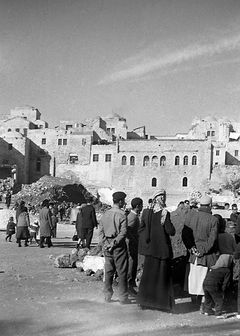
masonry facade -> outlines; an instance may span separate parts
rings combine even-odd
[[[159,188],[165,188],[169,194],[174,195],[178,198],[187,198],[192,191],[197,190],[200,183],[204,180],[210,180],[214,167],[221,165],[239,165],[240,147],[240,125],[223,118],[218,120],[211,117],[194,120],[191,128],[187,134],[178,134],[172,137],[150,136],[146,135],[144,125],[129,132],[126,119],[116,114],[105,117],[97,117],[80,121],[62,120],[56,128],[49,128],[47,122],[41,120],[41,114],[36,108],[28,106],[11,109],[9,117],[0,122],[0,179],[9,174],[15,174],[15,181],[19,184],[36,182],[42,175],[49,175],[70,178],[74,181],[98,186],[124,190],[130,198],[138,195],[146,201]]]

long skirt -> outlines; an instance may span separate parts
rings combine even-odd
[[[169,259],[160,259],[155,257],[149,256],[145,256],[144,267],[142,276],[137,297],[137,303],[144,307],[148,308],[157,309],[170,312],[174,306],[174,296],[172,283],[171,268]]]
[[[16,239],[18,240],[22,240],[20,239],[24,240],[28,239],[30,235],[29,232],[28,227],[22,226],[18,227],[17,228]]]

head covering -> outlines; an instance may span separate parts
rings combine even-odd
[[[161,189],[153,195],[153,199],[154,199],[159,196],[162,195],[166,196],[166,191],[163,189]]]
[[[118,191],[119,192],[114,192],[112,196],[113,198],[113,202],[119,202],[120,200],[124,200],[126,198],[126,194],[124,192]]]
[[[200,204],[203,205],[210,205],[212,201],[212,198],[210,196],[207,195],[203,196],[200,200]]]
[[[210,268],[215,269],[223,267],[230,267],[232,260],[232,256],[229,254],[221,254],[216,262],[216,264]]]

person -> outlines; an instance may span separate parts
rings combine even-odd
[[[5,240],[7,241],[8,239],[10,243],[12,241],[11,238],[12,240],[12,235],[15,234],[15,230],[16,224],[15,224],[13,216],[10,216],[9,220],[7,224],[6,231],[6,236]]]
[[[204,307],[204,315],[214,315],[218,318],[223,318],[222,311],[224,300],[226,290],[230,283],[231,272],[230,270],[232,262],[232,256],[228,254],[221,254],[218,259],[215,265],[211,266],[211,267],[206,276],[203,283],[203,287],[205,300]],[[212,309],[215,308],[215,311]]]
[[[105,274],[104,287],[105,302],[111,302],[113,294],[113,279],[116,271],[118,276],[119,298],[121,304],[127,304],[131,302],[128,297],[127,275],[128,273],[128,262],[127,247],[125,239],[127,232],[127,218],[123,209],[126,203],[125,202],[126,195],[123,191],[113,192],[113,206],[104,213],[100,219],[99,232],[99,240],[103,247],[105,260],[104,269]]]
[[[237,316],[236,314],[237,319],[240,319],[240,269],[239,267],[238,274],[238,287],[237,304]],[[237,246],[234,254],[234,258],[235,260],[239,260],[240,258],[240,244],[237,244]]]
[[[19,214],[21,213],[22,209],[25,205],[25,201],[23,200],[21,200],[20,203],[16,202],[15,206],[16,206],[15,210],[16,208],[15,218],[16,216],[16,223],[17,225]]]
[[[206,195],[200,199],[200,206],[198,211],[192,209],[191,215],[186,218],[184,229],[188,229],[192,235],[192,237],[186,245],[186,239],[184,239],[184,232],[182,232],[183,236],[183,240],[190,252],[189,260],[190,264],[190,269],[188,277],[188,291],[190,295],[195,295],[201,299],[200,312],[204,312],[204,299],[203,282],[209,268],[215,264],[217,257],[217,246],[218,224],[218,220],[211,212],[211,208],[212,200],[210,196]]]
[[[32,224],[31,222],[29,227],[30,237],[30,244],[32,244],[33,238],[38,246],[39,244],[39,240],[38,242],[37,237],[39,229],[39,224],[38,220],[34,220]]]
[[[224,210],[229,210],[230,206],[230,205],[227,201],[224,205]]]
[[[40,248],[44,248],[44,241],[46,238],[46,242],[49,248],[52,246],[51,237],[52,229],[51,212],[49,208],[49,201],[50,200],[46,199],[42,202],[42,207],[39,212],[40,232],[40,239],[39,246]]]
[[[149,200],[148,198],[148,204],[147,208],[151,208],[153,200],[152,199],[151,197]]]
[[[70,224],[75,226],[76,224],[76,220],[78,212],[77,205],[74,203],[72,203],[70,209],[70,216],[69,221],[70,219]]]
[[[148,246],[145,252],[145,256],[143,272],[140,283],[137,298],[137,302],[141,308],[152,308],[170,312],[174,306],[174,298],[171,273],[171,259],[173,255],[170,237],[175,234],[175,229],[170,219],[170,213],[165,209],[166,195],[165,190],[161,190],[155,194],[153,198],[153,208],[148,210],[144,215],[146,238],[146,242]]]
[[[51,216],[52,228],[52,237],[55,238],[56,238],[57,232],[57,227],[58,219],[54,212],[51,212]]]
[[[237,204],[233,203],[235,204],[232,204],[232,213],[230,215],[230,220],[235,226],[237,221],[237,220],[239,213],[238,214],[238,209]]]
[[[28,246],[29,232],[29,227],[30,223],[29,218],[27,207],[26,208],[23,204],[19,211],[20,212],[18,216],[17,225],[17,233],[16,235],[18,246],[21,247],[21,240],[24,240],[25,242],[24,246],[26,247]]]
[[[138,197],[132,199],[131,204],[132,210],[131,208],[130,212],[127,217],[128,224],[127,229],[127,235],[126,239],[128,250],[128,288],[129,294],[136,295],[137,293],[135,289],[137,287],[136,283],[136,279],[138,262],[138,238],[139,220],[139,216],[142,210],[143,206],[143,200]]]
[[[95,209],[92,205],[93,201],[92,197],[88,197],[90,198],[87,198],[87,203],[85,206],[81,207],[81,211],[78,213],[77,217],[78,225],[80,225],[81,229],[80,228],[81,233],[80,234],[82,241],[85,241],[85,247],[89,249],[91,244],[92,239],[94,230],[94,228],[97,228],[98,224],[96,217],[96,214]]]
[[[6,194],[5,198],[7,209],[9,209],[11,202],[11,193],[9,189]]]
[[[225,231],[226,229],[226,220],[219,214],[214,214],[214,215],[218,220],[218,234],[217,238],[218,252],[221,254],[228,254],[233,256],[234,253],[236,249],[236,244],[233,236],[229,233]]]

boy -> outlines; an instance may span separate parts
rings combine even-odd
[[[210,268],[203,283],[204,297],[205,295],[204,311],[205,315],[214,315],[218,318],[223,318],[222,311],[223,304],[225,291],[229,284],[231,275],[231,271],[230,269],[232,262],[232,256],[228,254],[223,254],[219,256],[219,257],[215,265]],[[215,307],[215,312],[213,311],[212,307]]]
[[[6,236],[5,240],[7,241],[8,238],[10,243],[12,241],[11,239],[13,234],[15,234],[15,229],[16,225],[14,221],[14,218],[11,216],[9,219],[6,230]]]
[[[34,220],[33,224],[30,224],[29,230],[30,232],[30,244],[32,244],[33,238],[37,244],[38,245],[39,245],[39,241],[37,240],[37,236],[39,229],[39,224],[37,220]]]

